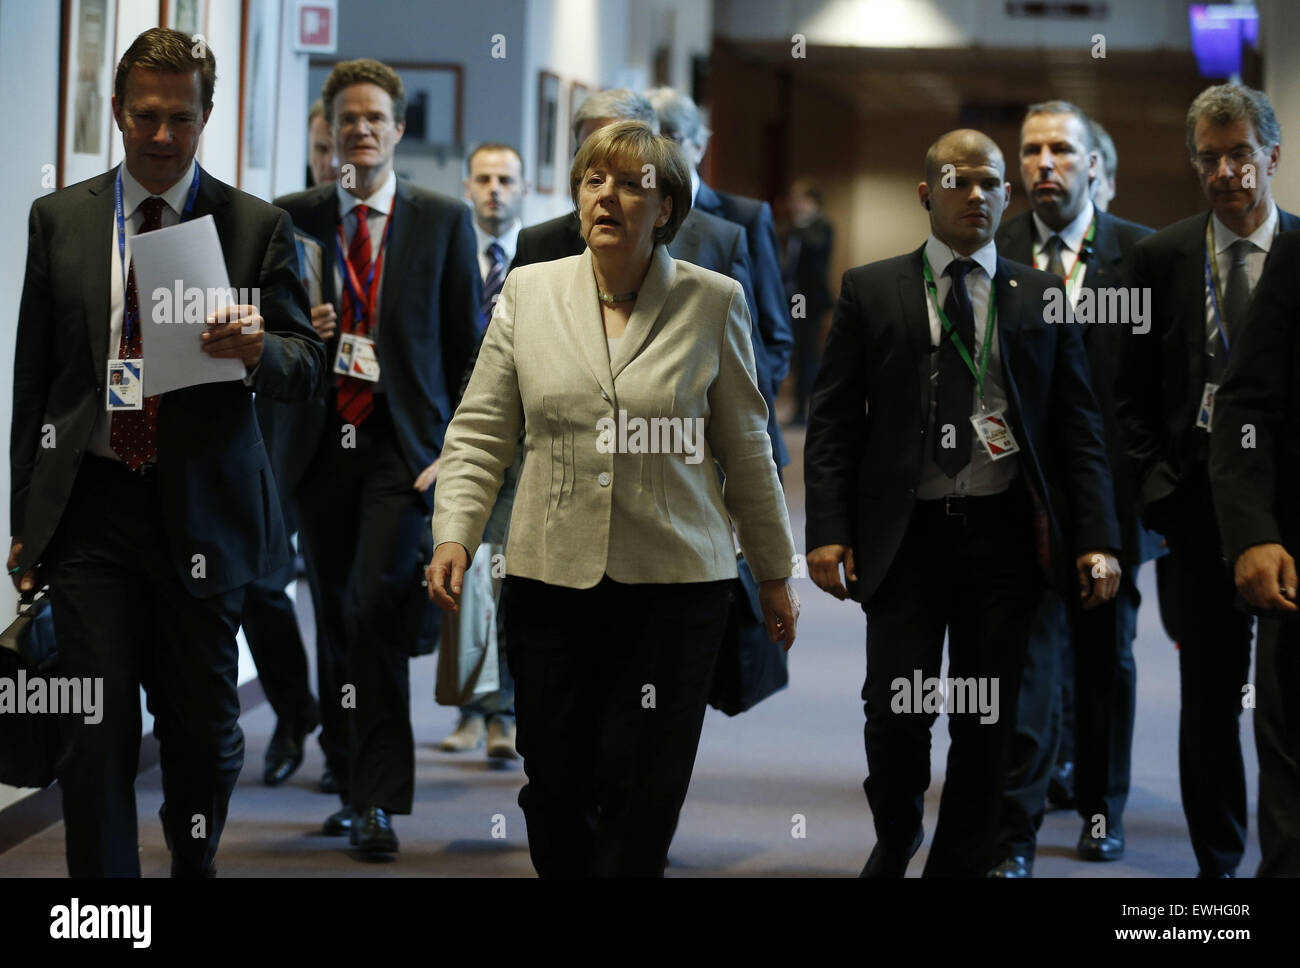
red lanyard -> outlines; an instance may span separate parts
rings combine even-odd
[[[379,292],[379,285],[382,274],[382,264],[391,225],[391,208],[385,220],[385,227],[377,256],[371,263],[370,274],[364,289],[350,261],[346,256],[344,232],[341,222],[338,227],[338,249],[344,283],[352,297],[354,312],[354,332],[367,332],[373,322],[374,312]],[[363,319],[361,294],[365,292],[365,302],[364,329],[362,325]]]

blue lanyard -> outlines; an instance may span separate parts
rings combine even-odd
[[[361,284],[345,253],[343,245],[343,229],[340,223],[336,236],[336,246],[340,272],[345,287],[353,298],[354,316],[354,329],[359,329],[363,317],[362,306],[362,294],[357,291]],[[375,283],[376,269],[381,265],[391,226],[392,209],[395,205],[395,200],[385,219],[385,225],[376,257],[371,260],[368,275],[363,287],[366,299],[365,307],[367,318],[373,311],[376,296]]]
[[[115,213],[119,260],[123,282],[123,290],[124,326],[126,342],[130,345],[134,320],[126,306],[128,286],[128,272],[125,253],[125,221],[123,209],[123,185],[122,172],[123,165],[119,167],[115,183]],[[182,222],[192,215],[197,195],[200,178],[200,170],[196,163],[193,178],[181,217]]]

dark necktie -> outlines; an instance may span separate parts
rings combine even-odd
[[[1053,235],[1047,240],[1045,247],[1048,257],[1047,271],[1056,275],[1062,279],[1066,279],[1066,273],[1061,256],[1063,241],[1059,235]]]
[[[155,461],[157,456],[157,415],[160,396],[144,397],[142,409],[115,411],[111,414],[110,447],[133,471],[148,463]],[[121,338],[117,355],[118,359],[138,359],[142,357],[142,327],[139,310],[133,259],[129,270],[124,302],[125,309]],[[145,219],[137,235],[161,228],[163,208],[167,205],[161,197],[151,196],[139,205]],[[127,319],[131,320],[129,341],[127,333]]]
[[[950,478],[955,477],[970,462],[973,428],[970,422],[975,388],[973,375],[958,351],[951,336],[946,331],[942,334],[939,354],[937,401],[934,453],[938,466]],[[944,304],[944,312],[973,361],[975,350],[975,328],[973,311],[965,281],[975,263],[965,260],[951,262],[947,271],[951,279],[951,288]],[[956,433],[950,437],[944,429],[951,424]],[[955,440],[955,446],[944,447],[946,440]]]
[[[490,320],[498,297],[501,291],[506,273],[503,248],[496,242],[492,242],[486,249],[486,253],[492,261],[492,265],[484,282],[481,307],[482,328],[486,328]]]
[[[370,328],[368,293],[365,288],[371,265],[371,239],[368,223],[368,207],[362,203],[353,208],[357,222],[348,251],[348,261],[362,290],[355,297],[350,286],[345,285],[341,305],[342,311],[341,320],[343,332],[366,335]],[[345,423],[360,426],[373,410],[373,383],[348,376],[339,376],[336,409]]]
[[[1234,335],[1238,333],[1248,305],[1251,291],[1246,262],[1247,257],[1254,247],[1254,243],[1246,239],[1239,239],[1229,247],[1231,262],[1226,282],[1226,290],[1221,296],[1222,320],[1230,345]],[[1210,377],[1213,382],[1221,382],[1227,362],[1227,354],[1216,324],[1208,335],[1207,354],[1210,358]]]

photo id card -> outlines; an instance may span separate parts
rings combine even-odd
[[[1019,448],[1012,431],[1001,411],[982,412],[971,417],[971,422],[980,441],[989,457],[995,461],[1017,453]]]
[[[1199,407],[1195,426],[1209,431],[1211,430],[1215,396],[1219,385],[1207,381],[1204,386],[1202,398]]]
[[[379,381],[380,376],[380,368],[374,341],[364,336],[346,333],[341,335],[333,370],[335,374],[373,382]]]
[[[143,361],[139,359],[124,360],[111,358],[107,363],[106,398],[106,407],[107,411],[140,410],[143,404]]]

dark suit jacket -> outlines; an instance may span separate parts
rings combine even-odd
[[[1225,553],[1230,563],[1244,550],[1260,543],[1282,543],[1293,556],[1300,552],[1300,504],[1295,500],[1300,480],[1300,290],[1300,232],[1289,231],[1277,237],[1232,350],[1224,380],[1216,396],[1212,426],[1210,464],[1212,488]],[[1243,446],[1249,423],[1254,429],[1254,447]]]
[[[749,308],[758,387],[768,408],[768,432],[773,445],[773,454],[778,467],[788,465],[789,457],[777,425],[774,403],[779,384],[773,380],[764,346],[753,283],[746,230],[735,223],[692,208],[667,249],[673,257],[729,276],[740,282]],[[580,219],[576,211],[523,229],[518,236],[516,254],[510,268],[582,254],[586,247],[580,233]]]
[[[1203,431],[1195,426],[1206,376],[1204,349],[1206,326],[1204,268],[1206,226],[1211,214],[1207,211],[1183,220],[1148,237],[1135,247],[1133,263],[1134,285],[1152,289],[1152,321],[1150,331],[1143,335],[1133,334],[1126,347],[1117,392],[1117,411],[1137,478],[1139,511],[1147,524],[1162,533],[1169,524],[1168,515],[1173,503],[1156,506],[1166,498],[1174,497],[1190,470],[1198,480],[1205,469],[1201,454]],[[1281,231],[1300,230],[1300,219],[1280,211]]]
[[[309,324],[306,295],[300,283],[290,221],[280,210],[202,173],[193,216],[213,215],[232,287],[260,289],[260,309],[266,332],[263,354],[250,388],[240,381],[205,384],[163,394],[158,411],[158,488],[172,556],[181,582],[198,598],[225,593],[286,564],[289,554],[276,487],[253,407],[253,394],[287,400],[307,398],[314,391],[324,365],[323,345]],[[38,563],[62,516],[104,398],[105,362],[109,352],[110,250],[115,169],[37,200],[31,207],[27,264],[18,322],[11,449],[11,521],[13,534],[24,539],[22,568]],[[206,578],[193,578],[193,555],[206,556]],[[54,427],[56,446],[42,447],[43,426]]]
[[[854,596],[867,607],[893,561],[910,520],[927,448],[931,355],[920,250],[846,272],[810,407],[805,455],[807,550],[834,543],[852,546],[859,580]],[[1020,471],[1048,518],[1053,574],[1048,577],[1063,588],[1070,587],[1074,556],[1092,550],[1119,549],[1112,482],[1104,445],[1101,417],[1092,391],[1086,353],[1078,326],[1049,324],[1043,319],[1044,292],[1063,283],[1056,277],[999,257],[994,282],[997,304],[997,337],[1004,367],[1009,420],[1021,450]]]
[[[806,226],[790,226],[786,252],[785,276],[787,304],[796,293],[806,296],[806,319],[820,324],[823,313],[832,306],[832,296],[828,284],[829,264],[834,235],[833,228],[824,217],[818,216]]]
[[[1131,326],[1115,323],[1097,323],[1081,327],[1089,361],[1093,388],[1102,413],[1107,450],[1115,485],[1116,510],[1123,540],[1122,564],[1128,566],[1154,557],[1159,545],[1140,527],[1136,507],[1136,479],[1115,412],[1115,387],[1119,373],[1119,363],[1128,340],[1132,338]],[[1138,241],[1153,233],[1153,229],[1098,211],[1091,256],[1085,256],[1083,287],[1093,291],[1112,288],[1132,288],[1132,251]],[[997,236],[997,251],[1014,261],[1033,266],[1033,245],[1036,240],[1032,212],[1025,212],[1003,224]]]
[[[438,458],[459,395],[462,379],[477,342],[481,285],[474,233],[468,208],[461,202],[418,188],[399,176],[381,284],[377,349],[390,412],[403,456],[414,477]],[[328,366],[320,390],[306,407],[262,410],[277,475],[287,494],[297,490],[327,426],[328,392],[335,382]],[[340,307],[335,285],[339,209],[335,183],[276,199],[276,204],[289,213],[296,228],[320,240],[324,250],[322,280],[324,300]],[[332,365],[341,328],[326,345],[327,359]],[[432,509],[433,488],[425,492],[426,503]]]
[[[785,300],[778,244],[772,212],[768,202],[716,191],[701,180],[693,208],[742,226],[745,230],[752,273],[758,320],[762,341],[754,350],[764,352],[771,382],[778,388],[788,373],[794,346],[789,307]]]

